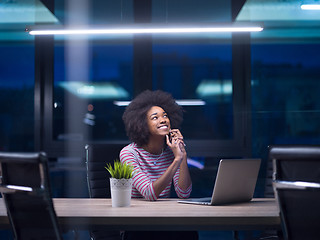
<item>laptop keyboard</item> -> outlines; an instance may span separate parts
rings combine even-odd
[[[206,198],[201,198],[193,199],[193,201],[200,202],[206,202],[210,203],[211,201],[211,197],[204,197]]]

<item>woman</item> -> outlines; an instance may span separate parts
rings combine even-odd
[[[127,134],[132,143],[123,148],[120,154],[120,161],[132,165],[134,169],[132,197],[138,198],[138,197],[153,201],[161,197],[166,198],[170,197],[171,188],[172,182],[178,198],[187,198],[191,195],[192,185],[191,179],[187,163],[187,155],[183,137],[178,128],[183,119],[183,113],[182,109],[175,101],[170,94],[159,90],[155,91],[146,90],[136,97],[127,107],[123,115],[123,119],[126,129]],[[178,232],[126,232],[123,239],[197,239],[197,232]]]

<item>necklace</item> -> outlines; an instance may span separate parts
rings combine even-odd
[[[159,160],[163,153],[163,147],[161,153],[156,160],[155,159],[153,163],[155,164],[153,165],[157,165],[157,161]]]

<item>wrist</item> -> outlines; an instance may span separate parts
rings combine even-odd
[[[184,158],[182,157],[184,156],[177,156],[174,158],[174,162],[179,163],[179,166],[180,164]]]

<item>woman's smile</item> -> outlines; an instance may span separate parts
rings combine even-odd
[[[163,125],[158,127],[160,129],[168,129],[168,126],[167,125]]]

